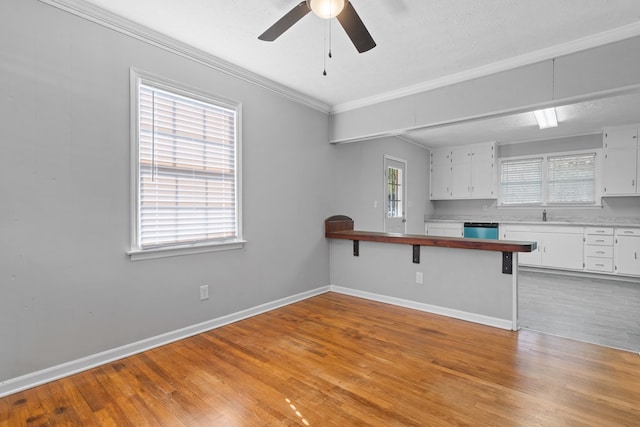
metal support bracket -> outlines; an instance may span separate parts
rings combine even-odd
[[[413,263],[418,264],[420,263],[420,245],[413,245],[413,255],[412,259]]]
[[[502,257],[502,273],[505,274],[513,274],[513,253],[511,252],[502,252],[503,256]]]
[[[358,257],[359,255],[359,241],[357,240],[353,240],[353,256]]]

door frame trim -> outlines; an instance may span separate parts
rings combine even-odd
[[[403,224],[403,233],[406,234],[408,217],[408,202],[407,198],[408,192],[408,164],[407,160],[387,154],[384,154],[383,159],[383,189],[382,202],[383,210],[382,208],[383,218],[383,232],[387,232],[386,218],[387,214],[386,210],[387,208],[387,199],[386,201],[387,192],[386,188],[388,183],[387,178],[387,165],[386,167],[387,160],[395,161],[404,165],[403,190],[403,202],[405,222]]]

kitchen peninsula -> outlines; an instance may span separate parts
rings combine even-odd
[[[507,329],[517,330],[517,253],[530,252],[536,248],[536,242],[507,241],[383,233],[354,230],[352,218],[344,216],[335,216],[325,220],[325,236],[330,239],[331,284],[337,290],[344,293]]]

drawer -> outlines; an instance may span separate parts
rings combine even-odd
[[[616,228],[615,233],[616,236],[640,236],[640,228]]]
[[[590,235],[612,235],[614,234],[614,230],[613,228],[605,227],[586,227],[585,230],[585,234]]]
[[[586,264],[585,269],[591,271],[609,272],[613,272],[613,259],[600,258],[586,257]]]
[[[586,238],[586,244],[589,245],[612,246],[613,244],[613,236],[609,235],[610,236],[604,235],[587,235]]]
[[[585,253],[587,257],[604,258],[613,258],[613,246],[607,246],[587,245],[585,248]]]

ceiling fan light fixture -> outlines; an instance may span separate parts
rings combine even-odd
[[[544,129],[558,126],[558,123],[555,108],[547,108],[549,109],[538,110],[534,111],[534,114],[538,123],[539,129]]]
[[[314,14],[321,18],[325,19],[329,19],[334,17],[341,13],[345,6],[346,0],[307,0],[308,6],[312,10]]]

